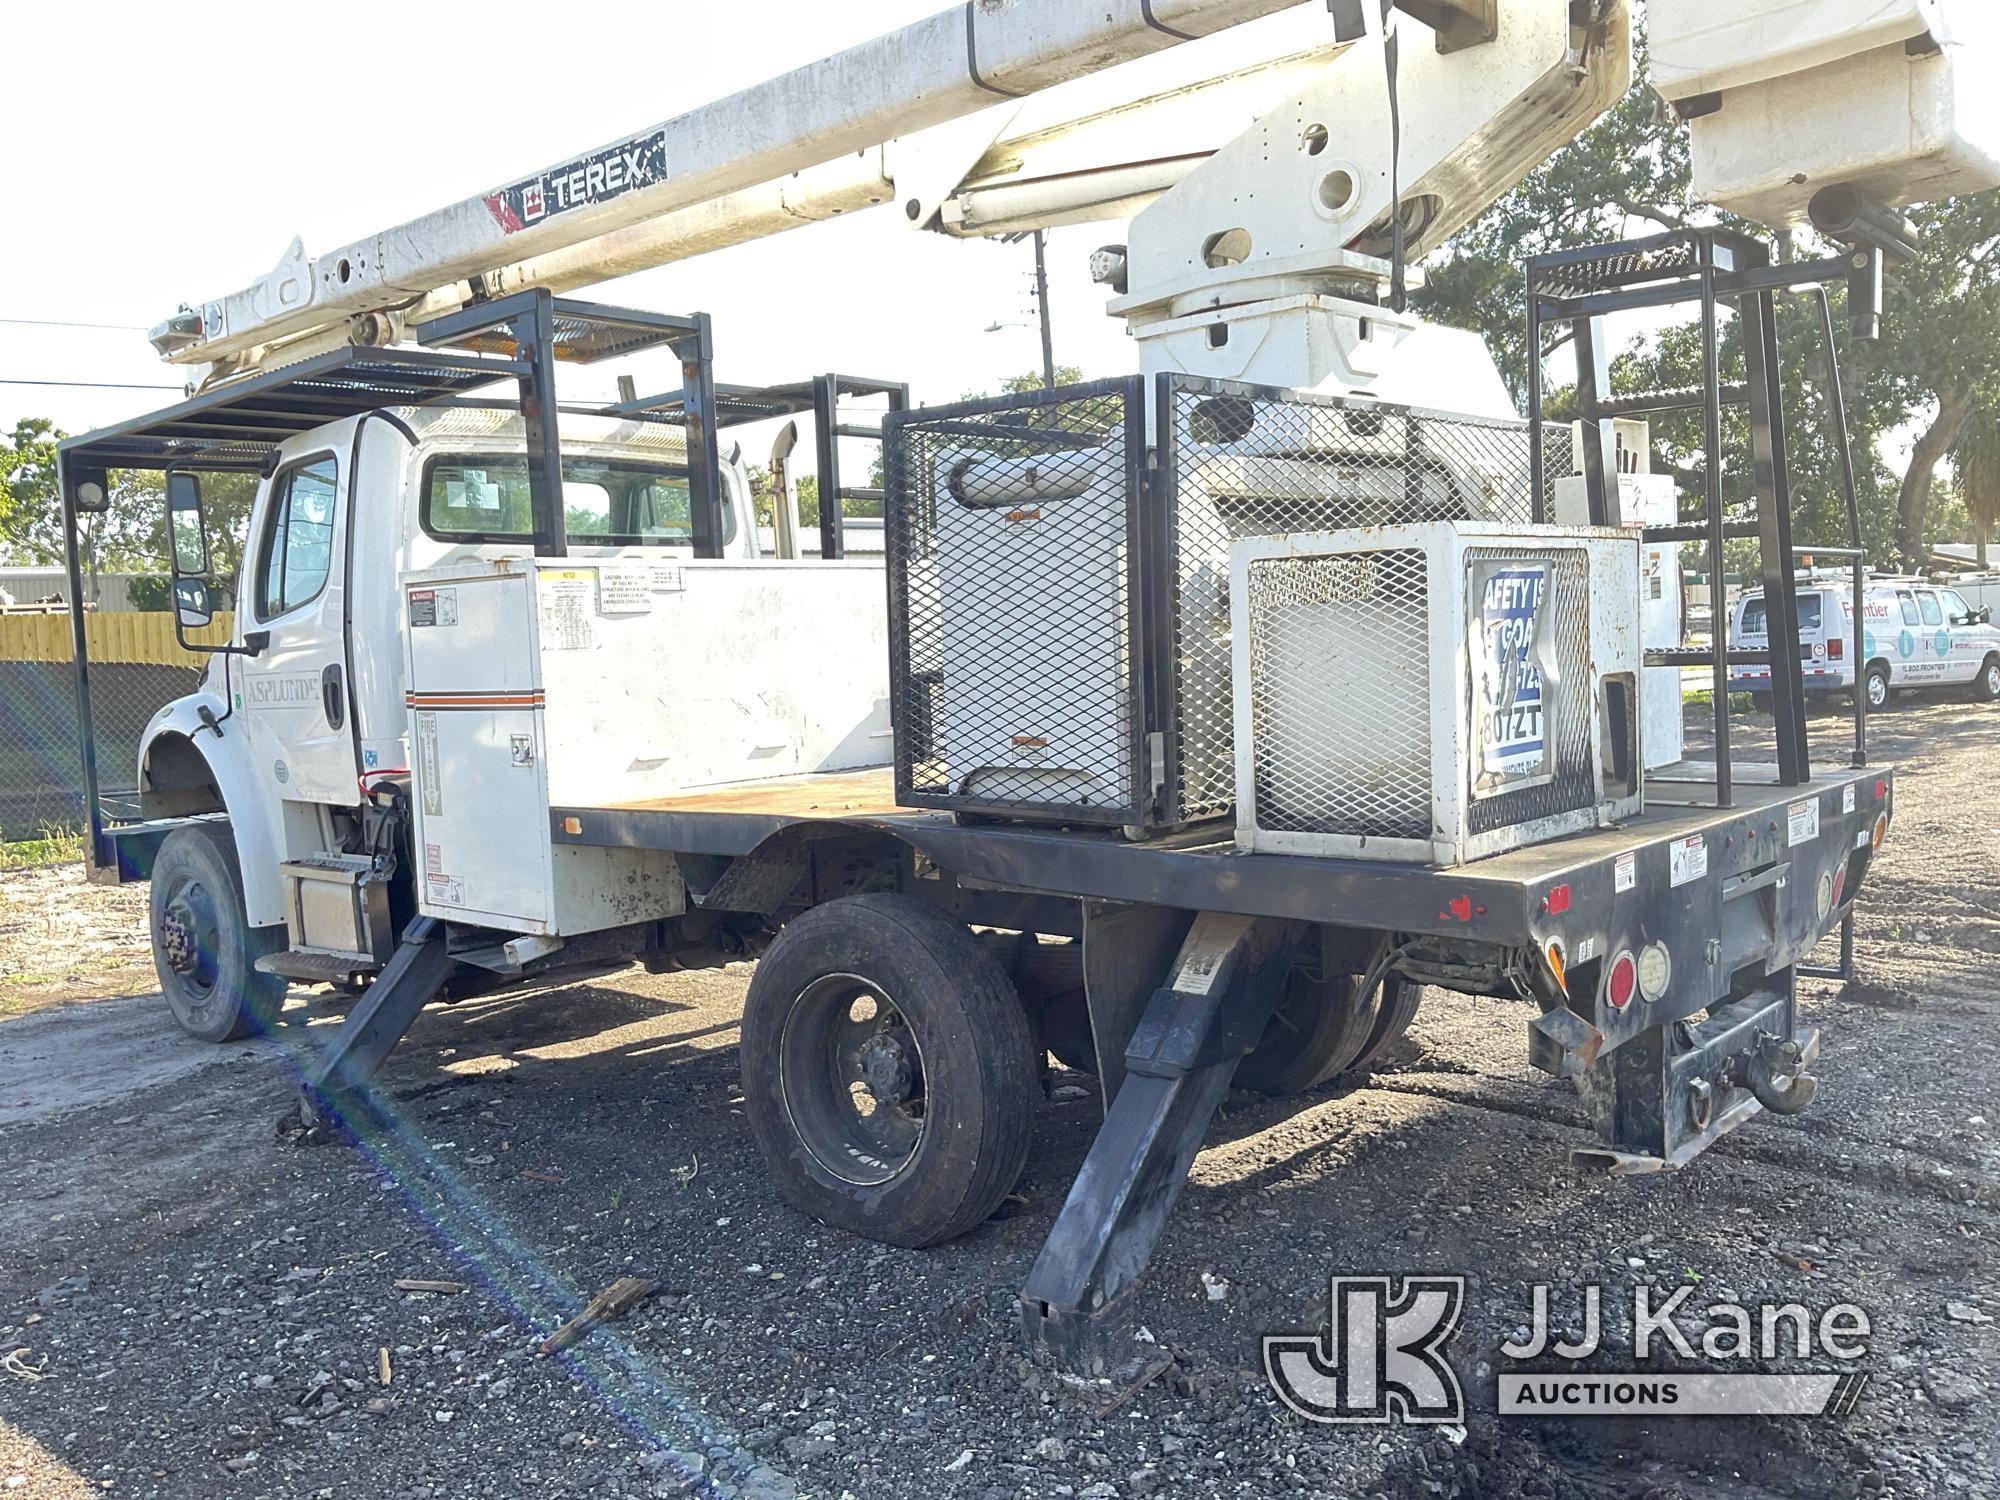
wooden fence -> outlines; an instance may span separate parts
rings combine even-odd
[[[92,663],[198,667],[204,664],[204,656],[182,650],[176,637],[174,616],[164,612],[110,612],[85,615],[87,651]],[[72,658],[71,623],[67,613],[11,612],[0,613],[0,661],[69,662]],[[191,640],[204,644],[227,644],[233,629],[233,614],[223,611],[208,627],[188,633]]]

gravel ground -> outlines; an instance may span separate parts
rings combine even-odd
[[[1371,1076],[1289,1101],[1231,1097],[1141,1294],[1147,1342],[1115,1381],[1066,1380],[1025,1359],[1011,1305],[1099,1115],[1088,1078],[1059,1076],[1018,1200],[962,1241],[926,1253],[888,1249],[828,1231],[779,1205],[748,1143],[736,1080],[735,1025],[749,969],[619,979],[432,1009],[386,1069],[393,1122],[359,1147],[298,1148],[275,1137],[300,1056],[341,1016],[332,1000],[295,997],[276,1040],[213,1050],[179,1039],[154,998],[99,999],[0,1018],[0,1355],[19,1350],[0,1377],[0,1495],[263,1496],[990,1496],[1297,1495],[1423,1497],[1923,1496],[2000,1494],[1997,1097],[1991,1068],[2000,934],[2000,713],[1939,702],[1897,711],[1878,725],[1877,754],[1901,764],[1899,816],[1859,925],[1865,986],[1807,986],[1806,1013],[1826,1030],[1820,1101],[1799,1120],[1757,1120],[1676,1177],[1618,1183],[1573,1173],[1566,1152],[1586,1139],[1576,1098],[1525,1065],[1521,1008],[1432,992],[1401,1052]],[[1635,1283],[1866,1308],[1874,1321],[1869,1387],[1848,1420],[1503,1421],[1492,1415],[1496,1346],[1526,1320],[1526,1282],[1601,1282],[1613,1307]],[[1467,1273],[1472,1287],[1455,1353],[1474,1413],[1466,1431],[1313,1427],[1288,1416],[1259,1375],[1259,1334],[1315,1327],[1331,1273]],[[0,997],[99,994],[114,962],[136,975],[138,903],[58,873],[0,875]],[[538,1358],[533,1344],[622,1274],[653,1280],[655,1295],[563,1356]],[[463,1283],[460,1294],[398,1291],[407,1277]]]

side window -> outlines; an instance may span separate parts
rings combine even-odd
[[[1939,594],[1951,624],[1969,624],[1973,611],[1961,593],[1951,590],[1944,590]]]
[[[1936,594],[1926,591],[1917,595],[1923,623],[1930,626],[1943,625],[1943,614]]]
[[[274,482],[274,496],[261,534],[255,603],[258,620],[268,620],[298,608],[318,597],[325,587],[331,566],[337,474],[334,458],[324,457],[282,472]]]
[[[1897,597],[1900,605],[1904,625],[1914,626],[1920,623],[1918,607],[1913,595],[1906,591],[1898,591]]]

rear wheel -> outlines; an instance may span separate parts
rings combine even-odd
[[[1975,701],[1986,702],[2000,700],[2000,655],[1989,655],[1982,664],[1978,673],[1971,686],[1971,695]]]
[[[1406,1031],[1420,1001],[1421,989],[1393,977],[1382,981],[1365,995],[1359,990],[1363,976],[1327,971],[1318,958],[1296,967],[1257,1047],[1240,1062],[1234,1081],[1237,1086],[1279,1095],[1302,1092],[1374,1060]]]
[[[284,928],[252,928],[247,920],[240,867],[232,835],[226,827],[206,825],[178,829],[164,839],[150,879],[149,924],[158,980],[176,1023],[193,1038],[214,1043],[234,1041],[269,1029],[282,1007],[288,985],[282,977],[258,972],[254,962],[284,945]]]
[[[899,1246],[924,1246],[959,1236],[988,1217],[1016,1183],[1025,1163],[1040,1071],[1028,1018],[1003,970],[962,925],[905,896],[869,895],[828,902],[786,925],[759,963],[747,995],[742,1028],[742,1076],[749,1124],[782,1196],[796,1208],[836,1227]]]
[[[1869,710],[1874,711],[1886,710],[1893,698],[1889,669],[1886,664],[1877,662],[1868,667],[1865,678],[1865,689]]]

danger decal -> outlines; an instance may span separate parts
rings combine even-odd
[[[667,172],[666,132],[662,129],[642,138],[603,149],[487,195],[484,202],[505,233],[512,234],[572,209],[600,204],[664,180]]]

